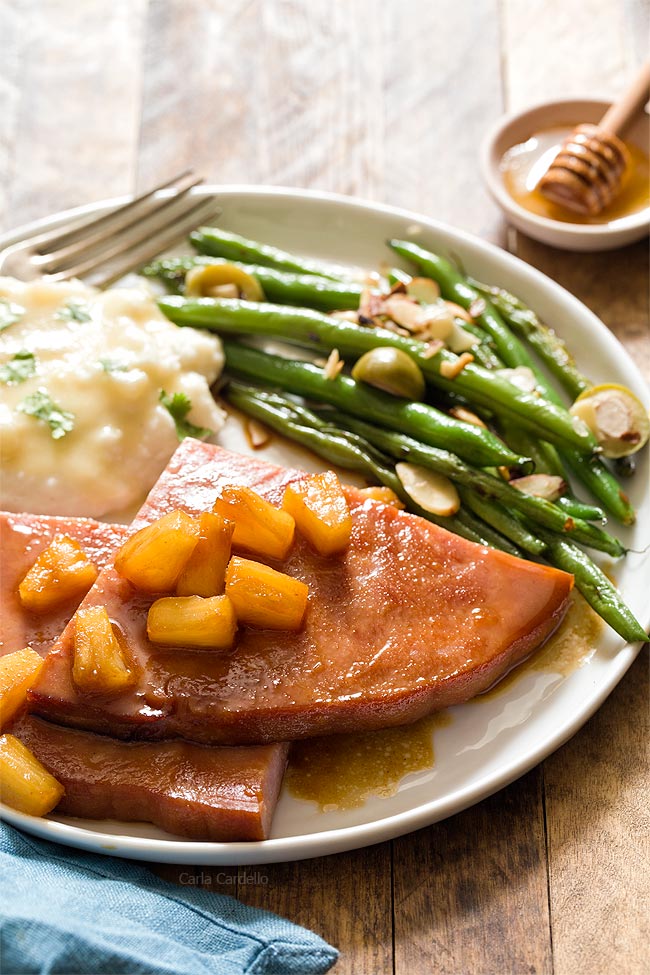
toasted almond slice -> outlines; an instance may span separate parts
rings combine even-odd
[[[422,508],[427,511],[440,516],[449,516],[457,512],[460,507],[460,498],[452,482],[446,477],[421,466],[408,463],[398,463],[395,469],[408,495]]]
[[[336,378],[342,370],[344,366],[344,361],[340,358],[338,349],[334,348],[331,352],[326,362],[323,370],[325,378],[329,380],[332,380]]]
[[[395,323],[404,327],[413,332],[417,332],[424,326],[420,315],[421,307],[415,300],[406,295],[398,294],[387,297],[383,304],[383,310]]]
[[[487,427],[483,420],[474,413],[466,408],[461,406],[454,406],[449,411],[450,415],[457,419],[486,429]]]
[[[510,480],[510,485],[518,489],[523,493],[544,499],[550,501],[555,501],[565,493],[567,489],[567,485],[561,476],[540,473],[538,474],[533,474]]]
[[[445,304],[453,317],[462,319],[469,323],[472,323],[472,318],[468,311],[458,304],[457,303],[445,300]]]
[[[452,330],[445,343],[451,351],[457,354],[464,352],[469,351],[477,345],[480,344],[480,340],[474,335],[467,331],[455,321]]]
[[[474,361],[474,357],[469,352],[464,352],[459,356],[455,362],[443,362],[440,366],[440,373],[444,378],[453,379],[461,373],[465,366]]]
[[[349,322],[355,324],[359,324],[359,317],[357,312],[350,310],[337,310],[330,313],[330,317]]]
[[[408,296],[423,305],[431,304],[437,300],[440,296],[440,288],[437,282],[429,278],[423,277],[414,277],[406,286],[406,292]]]
[[[260,449],[268,444],[272,438],[272,434],[268,427],[257,420],[252,418],[247,418],[245,425],[245,431],[247,439],[251,449],[256,450]]]

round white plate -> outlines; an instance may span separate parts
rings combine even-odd
[[[392,797],[373,797],[358,809],[321,812],[313,802],[298,800],[283,790],[269,840],[255,843],[184,842],[147,825],[51,818],[38,819],[1,807],[5,819],[31,833],[90,851],[162,862],[229,865],[277,862],[339,852],[387,840],[459,812],[516,779],[571,737],[604,701],[633,661],[641,645],[627,646],[606,627],[591,658],[568,676],[527,669],[500,693],[451,709],[451,722],[435,731],[435,763],[432,768],[406,776]],[[643,379],[628,355],[608,330],[584,305],[542,274],[490,244],[414,213],[328,194],[285,189],[229,186],[201,188],[197,193],[218,192],[223,204],[221,227],[313,257],[375,269],[382,262],[395,263],[384,242],[391,236],[407,238],[460,259],[468,272],[482,280],[504,286],[524,299],[567,340],[581,368],[597,382],[616,381],[628,385],[648,404],[649,396]],[[629,489],[638,513],[637,526],[617,533],[632,551],[614,571],[625,599],[646,628],[650,622],[650,551],[641,551],[650,541],[650,493],[648,489],[648,449]],[[0,239],[0,248],[29,233],[95,213],[123,201],[115,200],[53,216]],[[283,448],[280,457],[288,464],[297,463],[295,451]],[[235,445],[230,434],[223,445],[247,451],[243,438]],[[278,453],[264,452],[273,461]]]

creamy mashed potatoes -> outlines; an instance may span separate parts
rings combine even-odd
[[[224,357],[218,337],[172,324],[160,313],[153,298],[142,288],[116,288],[100,293],[78,282],[50,283],[42,281],[25,283],[0,276],[0,504],[5,510],[96,517],[125,511],[141,502],[179,443],[175,420],[160,399],[163,390],[170,396],[184,393],[192,405],[185,419],[216,434],[225,420],[208,389],[221,372]]]

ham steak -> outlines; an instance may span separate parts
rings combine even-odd
[[[18,586],[35,561],[56,535],[66,535],[79,542],[91,562],[100,570],[110,561],[113,552],[121,545],[129,531],[127,526],[102,523],[89,519],[6,513],[0,511],[0,550],[2,554],[2,572],[0,584],[0,657],[29,645],[44,657],[75,611],[81,599],[75,597],[43,615],[30,612],[22,606],[18,593]]]
[[[350,546],[340,557],[321,558],[300,538],[285,561],[269,564],[309,584],[309,600],[303,628],[297,633],[241,628],[233,651],[225,653],[153,646],[146,638],[146,611],[153,597],[138,593],[109,566],[104,569],[82,605],[103,604],[124,633],[141,672],[136,688],[111,700],[85,696],[76,692],[71,676],[73,627],[68,625],[46,662],[41,679],[31,693],[31,710],[61,723],[130,738],[180,737],[212,744],[253,744],[408,723],[432,711],[463,702],[489,687],[542,643],[558,625],[566,610],[573,580],[571,575],[471,543],[415,516],[371,500],[354,488],[345,488],[353,523]],[[178,506],[191,514],[210,509],[220,490],[227,484],[247,485],[273,503],[280,504],[285,486],[302,474],[189,439],[180,446],[134,522],[134,530]]]
[[[129,743],[103,736],[53,725],[32,715],[24,715],[11,729],[66,789],[56,814],[96,819],[150,822],[172,834],[203,841],[259,841],[268,837],[286,764],[288,745],[265,745],[246,747],[211,747],[179,740],[163,742]]]
[[[274,744],[249,747],[208,747],[185,741],[132,743],[56,725],[30,715],[22,715],[7,730],[21,739],[66,789],[56,813],[87,818],[151,822],[167,832],[194,839],[218,841],[253,841],[267,839],[286,764],[288,745]],[[77,609],[78,597],[44,613],[30,613],[22,606],[16,589],[38,556],[56,535],[64,534],[78,541],[99,570],[107,564],[130,530],[127,526],[98,523],[92,520],[0,512],[0,540],[2,544],[2,573],[0,577],[0,656],[29,645],[44,655]]]

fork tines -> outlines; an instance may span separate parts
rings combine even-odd
[[[5,257],[12,251],[31,277],[35,274],[47,275],[50,280],[64,280],[74,277],[90,278],[90,284],[106,286],[176,243],[199,225],[212,219],[220,212],[214,195],[199,197],[191,194],[191,190],[203,181],[189,169],[127,203],[98,218],[92,218],[70,229],[49,231],[10,248]]]

